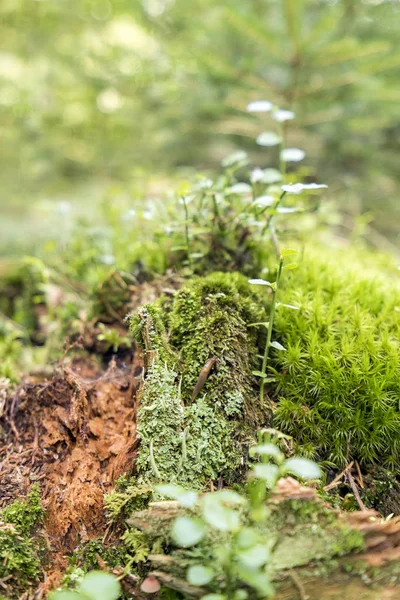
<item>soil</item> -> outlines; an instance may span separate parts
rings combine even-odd
[[[27,382],[16,389],[8,399],[5,412],[1,420],[2,438],[7,441],[0,449],[0,508],[26,494],[34,482],[40,483],[46,515],[44,527],[50,550],[48,572],[44,573],[43,593],[57,585],[67,565],[67,556],[73,552],[78,543],[104,535],[107,530],[103,504],[104,493],[110,490],[118,477],[133,467],[138,444],[136,437],[136,392],[141,381],[142,365],[137,353],[132,352],[121,360],[112,359],[107,367],[100,368],[92,358],[74,359],[69,366],[61,365],[49,380],[35,383]]]

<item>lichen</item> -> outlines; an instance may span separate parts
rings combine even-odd
[[[136,339],[141,339],[147,359],[148,370],[141,394],[138,418],[138,434],[141,440],[141,450],[137,464],[139,480],[175,481],[200,489],[222,476],[227,483],[239,479],[244,472],[246,449],[254,436],[256,427],[268,421],[267,405],[260,406],[257,396],[257,381],[252,372],[258,365],[258,333],[249,324],[265,320],[264,303],[243,277],[237,274],[214,273],[206,277],[194,279],[176,295],[171,306],[161,311],[162,304],[146,305],[131,320],[131,329]],[[216,358],[216,364],[196,398],[191,397],[205,362],[212,358]]]

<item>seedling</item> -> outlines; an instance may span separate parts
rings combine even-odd
[[[277,341],[272,341],[272,335],[275,317],[276,309],[278,305],[277,300],[282,271],[284,268],[284,263],[286,258],[298,252],[296,250],[288,249],[282,249],[277,270],[276,281],[272,283],[263,279],[250,279],[249,284],[268,286],[272,292],[272,297],[269,317],[269,321],[264,323],[257,323],[251,325],[261,325],[267,328],[267,334],[262,362],[261,371],[254,371],[253,374],[260,378],[260,402],[262,402],[264,398],[264,392],[265,384],[274,380],[274,378],[269,378],[267,375],[268,362],[270,347],[272,347],[280,351],[285,351],[285,348]],[[291,269],[296,268],[296,263],[291,263],[286,266],[286,268]],[[285,305],[289,307],[291,305]]]

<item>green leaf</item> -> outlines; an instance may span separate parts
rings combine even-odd
[[[272,341],[270,345],[272,347],[280,351],[286,351],[286,349],[283,345],[276,341]]]
[[[204,596],[202,596],[201,600],[228,600],[226,596],[225,595],[217,594],[208,594]]]
[[[284,468],[286,472],[294,474],[305,479],[319,479],[322,474],[320,467],[312,461],[308,459],[295,457],[287,460],[284,465]]]
[[[253,285],[261,285],[273,287],[271,286],[275,285],[266,280],[259,278],[255,279],[251,279],[247,282]]]
[[[266,482],[268,487],[272,489],[275,485],[277,481],[279,474],[279,470],[276,465],[268,464],[256,464],[253,468],[253,476],[257,479],[262,480]]]
[[[167,484],[163,485],[156,486],[156,491],[163,496],[168,497],[174,499],[178,501],[187,508],[192,508],[196,505],[198,498],[198,494],[191,490],[186,490],[180,486],[175,485],[171,484]]]
[[[177,545],[184,548],[190,547],[201,541],[204,536],[205,532],[204,524],[200,520],[187,517],[178,517],[174,522],[171,534],[173,539]]]
[[[259,537],[256,531],[249,527],[244,527],[238,532],[236,540],[239,548],[246,549],[255,546],[259,541]]]
[[[283,266],[283,269],[286,270],[293,270],[299,267],[297,263],[290,263],[288,264]]]
[[[275,444],[271,443],[264,444],[253,446],[249,449],[250,456],[254,456],[256,454],[263,456],[267,456],[275,458],[280,463],[284,458],[283,454]]]
[[[275,146],[281,143],[281,141],[282,141],[280,136],[273,132],[263,132],[258,136],[256,140],[258,145],[262,146],[269,147]]]
[[[273,595],[273,589],[268,575],[264,572],[259,570],[245,566],[238,567],[238,575],[241,580],[245,583],[253,588],[259,592],[262,598],[267,598]]]
[[[247,600],[248,598],[248,592],[245,590],[240,589],[242,590],[236,590],[233,595],[233,600]]]
[[[269,326],[269,322],[256,322],[258,323],[254,323],[248,324],[248,327],[259,326],[265,326],[267,329]]]
[[[79,587],[79,591],[86,595],[89,598],[93,600],[117,600],[121,593],[121,588],[119,583],[113,575],[102,571],[91,571],[85,575]]]
[[[280,214],[291,214],[298,213],[303,211],[303,207],[279,207],[275,210]]]
[[[203,516],[206,522],[213,527],[221,531],[236,531],[240,526],[240,518],[238,512],[227,506],[220,500],[216,496],[220,493],[216,493],[210,494],[204,497],[203,510]]]
[[[270,557],[270,552],[268,548],[264,545],[258,544],[251,548],[246,549],[238,552],[238,557],[240,562],[247,567],[257,569],[261,567],[267,563]]]
[[[266,374],[261,372],[261,371],[256,370],[251,372],[254,376],[264,379],[268,378]]]
[[[214,575],[212,569],[200,565],[196,565],[189,568],[187,574],[187,581],[191,584],[197,586],[205,585],[209,583],[213,579]]]
[[[280,303],[279,302],[275,304],[277,307],[282,306],[289,309],[295,310],[299,310],[299,307],[297,306],[292,305],[288,304]]]
[[[298,251],[294,249],[288,248],[282,248],[280,252],[282,258],[285,258],[289,256],[292,256],[298,253]]]

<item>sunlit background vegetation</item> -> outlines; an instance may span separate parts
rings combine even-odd
[[[399,69],[400,2],[391,0],[145,0],[2,0],[0,4],[0,75],[1,253],[23,253],[51,230],[55,236],[66,236],[75,214],[85,214],[95,220],[99,206],[123,195],[134,208],[136,200],[146,194],[162,197],[166,189],[176,186],[196,172],[213,173],[227,154],[236,149],[247,150],[255,166],[267,167],[276,165],[276,148],[259,148],[253,139],[265,128],[259,116],[245,113],[248,101],[263,98],[296,112],[296,121],[285,124],[287,145],[304,148],[307,154],[307,174],[330,185],[329,199],[342,211],[340,227],[349,232],[368,223],[371,243],[383,247],[398,245],[399,196],[400,104]]]

